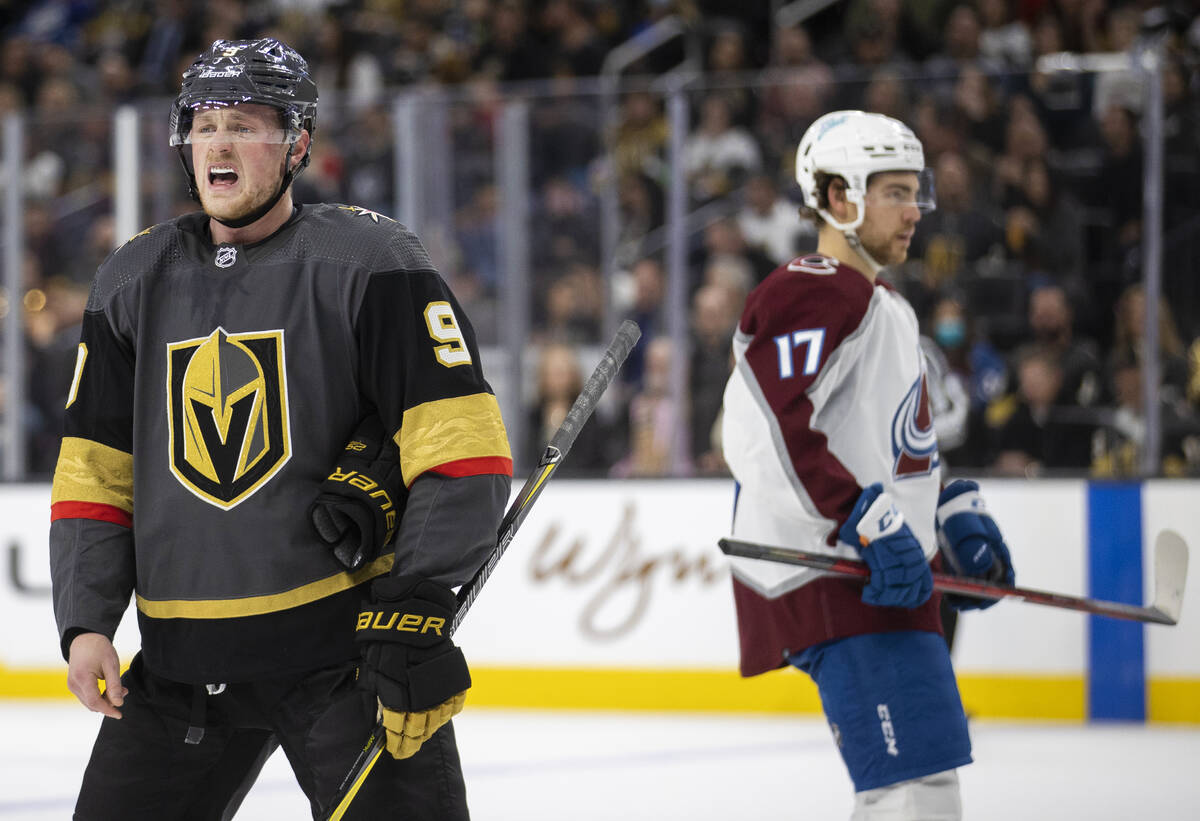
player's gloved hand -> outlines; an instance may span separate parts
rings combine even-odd
[[[939,540],[948,563],[957,575],[976,577],[1011,586],[1015,584],[1015,575],[1009,551],[993,518],[988,514],[976,482],[968,480],[955,480],[945,487],[939,497],[936,519]],[[970,609],[986,609],[998,600],[947,594],[947,603],[959,610]]]
[[[358,685],[376,694],[386,731],[386,745],[390,754],[397,759],[410,757],[441,727],[462,709],[471,680],[462,651],[450,641],[449,632],[458,603],[450,588],[415,576],[391,576],[378,579],[372,584],[372,602],[363,604],[355,633],[363,655]]]
[[[856,546],[871,571],[869,580],[863,591],[862,600],[870,605],[915,608],[928,600],[933,590],[932,574],[922,547],[905,522],[902,514],[879,483],[874,483],[863,490],[848,519],[839,530],[839,539]]]
[[[309,509],[310,520],[316,532],[348,570],[355,570],[378,556],[393,537],[406,494],[403,482],[397,445],[385,434],[383,422],[378,415],[372,414],[362,420]]]

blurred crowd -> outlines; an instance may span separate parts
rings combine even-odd
[[[51,471],[90,276],[113,246],[111,112],[121,104],[149,105],[142,189],[147,224],[194,209],[165,141],[167,103],[183,69],[213,39],[277,35],[307,56],[322,94],[311,166],[297,182],[298,200],[348,202],[390,214],[395,208],[391,95],[402,88],[444,94],[449,161],[426,171],[441,178],[430,208],[445,224],[421,235],[487,344],[498,343],[503,289],[493,151],[500,101],[519,93],[530,99],[532,383],[526,390],[527,465],[561,420],[583,380],[585,353],[603,345],[605,329],[628,316],[645,332],[605,407],[576,442],[568,473],[621,476],[724,476],[719,440],[721,396],[730,365],[730,343],[746,294],[776,266],[815,247],[816,228],[799,220],[794,148],[810,122],[831,109],[860,108],[901,118],[917,131],[936,176],[938,209],[920,221],[907,264],[889,274],[918,311],[937,382],[938,430],[945,462],[956,470],[1027,476],[1069,472],[1105,476],[1138,475],[1147,435],[1141,370],[1152,357],[1161,372],[1162,475],[1200,475],[1200,38],[1193,3],[1100,0],[847,0],[787,26],[771,16],[782,3],[691,0],[259,0],[0,0],[0,113],[25,116],[25,292],[0,310],[23,310],[27,328],[29,472],[38,477]],[[1143,343],[1142,231],[1146,76],[1138,71],[1060,72],[1038,63],[1047,54],[1129,52],[1152,41],[1165,43],[1162,84],[1164,108],[1163,283],[1156,351]],[[666,205],[671,131],[664,96],[647,78],[685,67],[691,123],[681,154],[688,192],[688,340],[683,349],[667,333]],[[669,17],[686,32],[624,66],[615,120],[607,117],[593,89],[614,48]],[[604,192],[614,192],[620,215],[616,248],[606,254],[599,229]],[[672,387],[684,370],[683,402]]]

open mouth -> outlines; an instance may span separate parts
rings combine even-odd
[[[231,188],[238,182],[238,175],[236,171],[232,166],[220,165],[214,165],[209,167],[208,174],[208,182],[210,187],[214,189]]]

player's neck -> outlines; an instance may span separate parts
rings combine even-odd
[[[212,218],[209,219],[209,231],[214,245],[233,244],[243,245],[258,242],[272,235],[287,222],[293,212],[293,204],[290,187],[268,212],[251,224],[238,228],[234,228],[223,224]]]
[[[857,270],[874,286],[876,279],[876,273],[874,267],[856,250],[850,244],[842,232],[826,224],[819,229],[817,253],[834,258]]]

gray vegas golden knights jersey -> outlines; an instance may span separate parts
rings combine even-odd
[[[495,397],[483,376],[473,329],[415,236],[393,220],[355,206],[298,206],[286,226],[259,244],[213,246],[204,214],[196,213],[147,229],[110,255],[97,273],[86,312],[53,490],[50,540],[55,609],[64,650],[81,630],[112,635],[132,595],[136,598],[145,664],[157,674],[185,682],[239,681],[310,669],[354,658],[353,623],[368,581],[405,561],[405,551],[421,553],[425,572],[452,586],[466,580],[486,555],[505,503],[511,476],[511,455]],[[400,524],[399,547],[350,575],[311,531],[307,510],[361,418],[376,409],[399,446],[405,483],[422,502],[422,528]],[[438,508],[417,491],[437,485]],[[421,542],[424,532],[437,532],[437,545]]]

